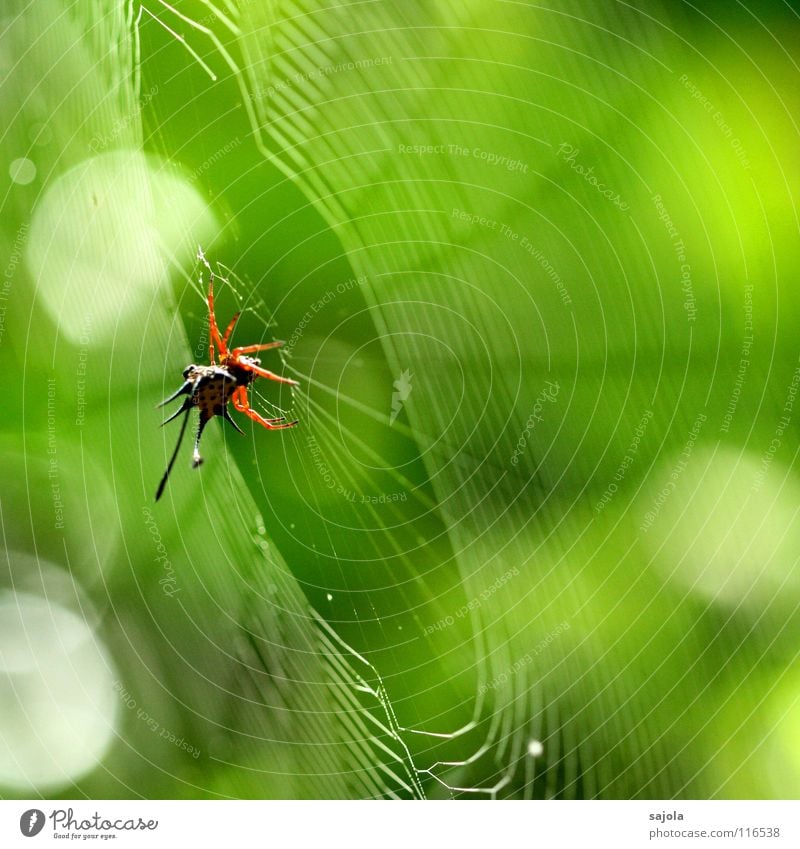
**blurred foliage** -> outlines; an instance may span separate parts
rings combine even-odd
[[[44,0],[34,7],[12,2],[0,38],[3,107],[2,328],[4,581],[0,620],[8,698],[29,706],[5,726],[0,782],[4,795],[227,797],[495,796],[549,798],[795,797],[798,785],[796,417],[799,358],[791,320],[797,309],[797,16],[788,6],[561,4],[557,10],[493,0],[351,4],[280,0],[272,3],[75,4]],[[184,366],[207,358],[206,269],[195,257],[198,244],[219,275],[217,310],[222,323],[239,309],[238,344],[284,338],[288,345],[266,365],[302,381],[294,393],[258,382],[255,406],[297,416],[299,428],[278,434],[247,426],[244,438],[213,424],[203,437],[204,467],[193,472],[185,446],[162,502],[151,499],[177,434],[152,407],[179,386]],[[41,693],[46,667],[23,637],[41,611],[31,597],[72,613],[61,626],[97,647],[94,691],[75,670],[75,698]],[[33,702],[55,735],[49,780],[24,770]],[[58,749],[57,738],[80,733],[89,715],[106,736],[96,767]]]

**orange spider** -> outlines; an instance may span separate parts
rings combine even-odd
[[[156,501],[161,497],[179,450],[186,428],[190,411],[196,406],[199,410],[199,421],[193,455],[192,468],[196,468],[204,461],[199,453],[199,443],[206,424],[215,416],[221,416],[239,432],[243,432],[229,414],[227,404],[232,401],[233,407],[271,431],[296,426],[297,421],[287,422],[284,418],[266,419],[250,407],[247,394],[248,388],[258,376],[290,385],[298,385],[297,381],[277,375],[261,367],[260,359],[244,355],[283,346],[283,341],[237,347],[229,351],[227,345],[239,316],[236,312],[221,337],[215,316],[212,273],[210,278],[208,298],[210,341],[209,348],[210,366],[190,364],[183,372],[184,385],[157,406],[162,407],[182,395],[188,396],[178,410],[162,422],[162,426],[185,413],[176,446],[156,493]],[[219,364],[216,363],[215,346],[219,354]]]

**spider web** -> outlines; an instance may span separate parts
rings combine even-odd
[[[47,280],[37,279],[22,262],[16,279],[30,329],[42,327],[41,336],[8,355],[24,361],[25,399],[39,376],[46,370],[59,392],[52,416],[62,423],[56,434],[62,489],[72,518],[50,554],[70,585],[90,584],[92,602],[102,611],[102,633],[128,701],[112,710],[122,717],[113,750],[97,771],[70,786],[75,796],[174,794],[179,791],[201,796],[422,797],[424,790],[379,675],[320,619],[266,534],[261,515],[234,463],[226,465],[221,434],[209,434],[222,459],[189,490],[173,479],[158,512],[153,508],[153,460],[168,457],[173,434],[158,430],[151,402],[174,380],[173,363],[191,360],[190,343],[155,263],[149,291],[125,292],[130,280],[114,280],[106,264],[126,242],[137,213],[154,228],[140,231],[131,255],[146,253],[158,223],[168,233],[180,199],[159,219],[156,194],[164,189],[164,176],[142,153],[138,28],[153,17],[139,4],[94,3],[81,10],[58,0],[42,0],[4,34],[4,56],[13,72],[2,91],[5,107],[22,103],[5,132],[12,150],[29,150],[27,122],[44,113],[53,126],[54,144],[37,149],[37,168],[47,178],[41,194],[21,193],[3,210],[3,240],[47,206],[47,195],[66,181],[72,191],[63,195],[84,218],[77,229],[61,215],[50,232],[36,227],[25,252],[66,250],[54,276],[67,292],[98,314],[107,307],[114,320],[71,338],[69,320],[45,303]],[[49,483],[40,498],[32,488],[34,452],[25,448],[47,434],[23,404],[21,456],[27,464],[25,486],[3,495],[3,516],[31,517],[31,551],[40,555],[54,517]],[[96,239],[99,261],[90,269],[96,290],[77,290],[89,273],[75,267],[89,255],[83,242]],[[86,373],[86,421],[73,426],[76,375]],[[165,269],[185,269],[185,259],[166,238],[159,251]],[[190,738],[215,767],[204,774],[180,746]],[[127,183],[114,182],[127,167],[134,175],[141,206],[131,205]],[[187,290],[201,294],[200,279],[188,279]]]
[[[483,305],[478,279],[503,274],[520,290],[527,271],[514,257],[463,256],[443,220],[451,209],[476,210],[490,220],[508,220],[508,213],[484,195],[470,197],[470,180],[452,167],[428,168],[425,159],[394,164],[398,141],[409,131],[436,150],[450,150],[449,122],[459,121],[451,104],[436,116],[445,132],[422,132],[409,121],[417,106],[398,106],[403,91],[437,90],[437,80],[428,70],[442,53],[449,53],[448,27],[478,32],[478,8],[455,3],[432,10],[417,4],[400,10],[376,3],[362,9],[355,32],[346,22],[347,6],[324,10],[314,4],[280,3],[270,9],[266,37],[259,13],[244,8],[244,16],[260,36],[243,38],[252,90],[269,96],[252,98],[259,111],[257,129],[268,128],[265,147],[318,203],[348,247],[356,270],[372,281],[364,289],[394,374],[406,369],[422,376],[436,364],[435,390],[416,398],[411,410],[413,431],[436,491],[429,496],[447,518],[448,534],[470,602],[501,578],[508,561],[530,569],[531,553],[548,537],[531,528],[524,488],[538,501],[538,481],[508,474],[505,460],[514,421],[502,415],[504,398],[524,416],[526,390],[492,369],[493,362],[518,366],[523,325],[541,323],[537,308],[516,300],[517,320]],[[591,789],[580,759],[602,774],[588,731],[582,729],[562,673],[576,664],[575,649],[556,645],[547,658],[548,676],[528,656],[528,648],[559,629],[559,621],[513,616],[520,608],[515,591],[501,588],[469,615],[476,653],[472,718],[460,729],[435,735],[459,753],[474,739],[474,749],[462,756],[439,756],[426,771],[451,792],[486,795],[581,795]],[[309,398],[305,416],[321,435],[322,449],[348,487],[358,488],[351,464],[341,460],[341,425]],[[454,417],[463,363],[469,363],[472,380],[487,387]],[[489,88],[466,64],[459,70],[459,89],[468,95]],[[547,767],[535,791],[537,746],[547,749]],[[425,341],[430,339],[455,348],[453,366]],[[460,47],[464,56],[481,56],[483,48],[468,36]],[[481,118],[489,141],[506,118]],[[499,176],[492,191],[500,202],[514,195]],[[488,367],[471,356],[473,339],[487,352]],[[482,433],[499,433],[497,442],[479,441],[473,422],[480,422]],[[549,368],[553,351],[543,347],[539,362]],[[339,102],[348,105],[341,124],[335,124]],[[537,518],[550,523],[546,499]],[[446,90],[452,104],[458,102],[459,90]],[[359,200],[361,187],[369,187],[369,201]],[[309,167],[308,162],[325,162],[325,169]],[[347,441],[358,436],[345,428]],[[596,790],[609,792],[598,779]]]
[[[299,483],[309,483],[309,515],[324,528],[344,522],[362,541],[365,562],[390,557],[396,602],[414,617],[427,651],[441,659],[446,687],[435,697],[460,709],[412,721],[428,690],[397,697],[398,675],[360,689],[411,722],[391,722],[425,775],[452,794],[557,797],[705,795],[720,788],[711,765],[722,745],[703,709],[710,669],[739,642],[708,644],[690,594],[667,589],[651,568],[664,554],[636,533],[628,506],[647,500],[646,475],[657,474],[660,451],[679,450],[698,410],[708,414],[712,386],[686,380],[694,351],[714,352],[719,340],[686,324],[686,301],[662,295],[663,232],[653,216],[619,215],[635,199],[649,214],[655,192],[642,151],[660,158],[686,141],[658,97],[674,83],[674,65],[689,58],[656,16],[575,3],[551,10],[517,2],[321,3],[284,0],[266,6],[228,5],[225,19],[209,26],[178,16],[234,76],[262,153],[302,189],[342,241],[381,341],[391,382],[401,396],[414,386],[393,433],[414,443],[426,474],[413,474],[362,437],[368,422],[388,419],[388,410],[315,376],[314,361],[292,354],[284,367],[304,382],[294,398],[314,441],[289,457]],[[673,419],[630,481],[629,501],[601,518],[593,510],[643,414],[665,399]],[[325,473],[347,494],[375,485],[368,458],[410,497],[407,502],[354,511],[340,501],[322,499],[311,482]],[[408,527],[433,512],[441,523],[426,541],[439,543],[437,566],[457,566],[459,595],[437,592],[437,575],[420,575]],[[352,634],[353,658],[365,658],[371,640],[392,646],[385,615],[363,616],[371,601],[331,627]],[[330,539],[311,556],[337,568],[355,558]],[[586,176],[588,164],[603,173],[613,199],[601,207]],[[667,160],[689,214],[699,211],[683,174]],[[700,736],[702,769],[688,769],[680,756]],[[756,674],[763,645],[743,649],[745,675]],[[577,138],[587,166],[559,154],[566,140]],[[716,274],[714,250],[695,242],[696,255]],[[702,694],[687,703],[678,698],[684,683]],[[363,470],[347,453],[354,445],[362,452]],[[624,186],[633,196],[613,201],[614,188]],[[629,119],[638,110],[648,115],[641,125]],[[559,228],[577,214],[582,225]],[[431,603],[419,614],[421,595]]]
[[[508,336],[507,317],[499,326],[488,321],[477,287],[468,283],[477,273],[463,265],[435,272],[437,294],[426,284],[415,289],[407,272],[435,266],[436,239],[391,241],[392,225],[377,218],[378,229],[366,236],[362,231],[367,224],[347,195],[358,182],[345,141],[336,149],[328,132],[308,138],[302,126],[309,111],[340,96],[328,90],[329,82],[349,86],[353,78],[335,69],[364,66],[375,73],[371,60],[380,54],[408,60],[418,48],[412,35],[389,29],[379,50],[367,26],[363,32],[369,46],[330,38],[342,23],[338,6],[327,13],[301,3],[282,3],[272,8],[268,26],[256,21],[260,13],[246,7],[214,30],[177,13],[198,37],[206,36],[235,76],[263,151],[314,197],[350,249],[354,268],[376,283],[363,288],[395,374],[407,367],[421,375],[432,362],[445,373],[449,366],[424,345],[407,345],[401,335],[411,326],[417,339],[479,339],[492,360],[519,362],[519,348],[498,351],[498,340]],[[558,679],[575,661],[570,650],[556,649],[547,666],[556,671],[556,685],[541,681],[541,673],[523,662],[533,632],[533,644],[559,628],[562,620],[523,621],[510,629],[502,612],[519,610],[519,601],[502,588],[468,617],[475,649],[470,717],[453,730],[402,729],[437,744],[436,749],[423,748],[422,759],[437,751],[430,765],[420,770],[450,792],[471,795],[582,795],[586,790],[578,748],[600,774],[589,734],[576,725],[574,706],[563,716],[556,705],[570,696]],[[504,436],[494,444],[477,442],[472,425],[464,433],[449,412],[458,401],[451,392],[460,382],[458,373],[436,382],[437,397],[425,396],[410,408],[415,426],[404,429],[424,454],[434,492],[418,486],[389,468],[388,474],[427,510],[433,506],[447,518],[447,535],[462,577],[465,596],[470,602],[503,576],[496,535],[487,540],[483,529],[504,526],[502,550],[508,559],[524,566],[541,540],[532,541],[526,505],[499,456],[509,449],[510,420],[497,418],[482,397],[466,422],[478,421]],[[294,390],[304,422],[312,430],[318,454],[303,452],[291,458],[298,479],[311,479],[319,469],[319,455],[346,492],[360,492],[372,478],[343,456],[342,446],[352,443],[369,452],[357,429],[342,422],[339,409],[327,409],[319,397],[327,395],[373,419],[385,415],[319,382],[289,359],[286,368],[315,391]],[[412,224],[415,232],[437,233],[440,246],[448,247],[449,236],[436,221],[452,206],[470,209],[470,199],[463,197],[463,182],[453,182],[457,194],[451,203],[429,200],[407,168],[402,176],[412,195],[398,205],[396,180],[386,182],[386,205],[406,213],[433,211],[435,220]],[[395,559],[412,577],[415,573],[410,547],[397,540],[395,529],[414,521],[409,512],[393,504],[388,507],[393,522],[373,509],[347,514],[354,532],[378,529],[395,550]],[[382,122],[374,119],[385,107],[373,101],[359,105],[363,118],[349,125],[372,129],[357,146],[367,174],[360,181],[376,189],[370,174],[375,156],[386,162],[392,148]],[[490,387],[489,394],[520,399],[520,384],[495,387],[498,376],[473,360],[468,349],[456,349],[455,360],[470,361],[474,379]],[[349,175],[344,193],[336,191],[329,176],[308,165],[308,160],[345,165]],[[470,24],[470,11],[453,5],[435,16],[452,24]],[[421,63],[408,64],[412,88],[432,85]],[[225,39],[230,33],[238,37],[246,58],[241,69]],[[547,769],[535,784],[537,744],[547,746]],[[339,520],[331,509],[318,503],[308,505],[323,524]],[[521,271],[490,260],[489,271],[509,274],[520,287]],[[427,612],[428,621],[446,620],[453,608],[444,603]],[[396,301],[388,307],[374,286],[390,282]],[[413,610],[417,600],[401,585],[394,588],[401,603]],[[405,303],[426,303],[438,309],[429,315],[406,309]],[[486,500],[486,492],[512,507],[497,514]],[[293,82],[268,97],[258,96],[278,80]],[[341,557],[332,544],[322,556],[337,564]],[[385,6],[373,4],[371,11],[382,25]],[[401,23],[427,15],[417,6]],[[441,746],[464,752],[468,754],[447,757]],[[274,23],[283,20],[303,25],[284,29]],[[541,362],[549,364],[552,352],[544,348]],[[380,249],[365,258],[364,245]],[[468,335],[457,323],[467,317]],[[256,39],[247,35],[251,27],[260,33]],[[383,642],[388,638],[377,615]],[[302,54],[313,45],[313,59]],[[370,644],[362,629],[360,643]],[[271,402],[255,393],[265,407]],[[449,306],[459,302],[457,315]],[[373,559],[382,555],[375,545]]]

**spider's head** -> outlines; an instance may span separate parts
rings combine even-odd
[[[183,374],[184,379],[188,379],[190,373],[192,373],[198,367],[194,364],[191,364],[185,368],[182,374]]]

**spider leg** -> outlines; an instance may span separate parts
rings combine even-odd
[[[191,405],[185,402],[179,413],[185,409],[186,413],[183,420],[176,445],[165,472],[161,480],[156,493],[155,500],[158,501],[163,493],[169,476],[175,461],[185,433],[188,421]]]
[[[241,386],[236,389],[231,397],[235,409],[245,414],[254,421],[269,429],[285,429],[290,428],[296,425],[298,421],[287,422],[283,419],[265,419],[256,411],[250,407],[245,386]]]
[[[241,312],[236,312],[233,317],[229,323],[222,337],[222,341],[223,345],[227,346],[230,337],[237,322]]]
[[[234,357],[238,357],[240,354],[247,353],[253,353],[259,351],[282,347],[286,342],[282,340],[277,340],[270,343],[260,344],[238,347],[232,350],[230,354]]]
[[[213,347],[215,344],[221,358],[227,356],[228,351],[225,343],[220,336],[214,310],[214,303],[213,282],[214,278],[213,273],[210,275],[209,288],[207,299],[209,311],[209,326],[211,339],[210,348],[211,350],[212,364],[214,363],[213,356]]]
[[[299,382],[292,379],[277,375],[269,371],[254,365],[247,363],[241,363],[241,366],[261,377],[282,383],[294,386],[298,386]]]

